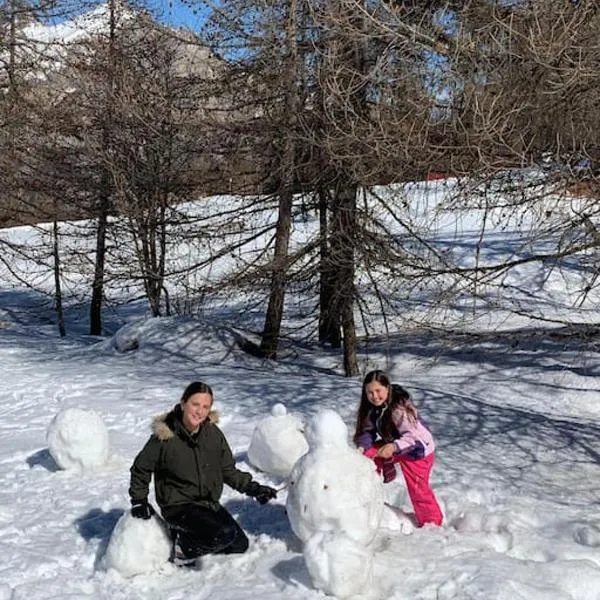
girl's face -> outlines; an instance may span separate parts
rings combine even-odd
[[[201,424],[206,420],[212,407],[212,396],[207,393],[195,393],[184,403],[182,403],[182,421],[185,428],[190,432],[196,431]]]
[[[365,390],[368,401],[374,406],[378,407],[384,404],[388,400],[389,388],[380,383],[376,381],[372,381],[365,386]]]

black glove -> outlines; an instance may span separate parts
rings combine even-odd
[[[146,519],[150,519],[155,513],[153,506],[145,499],[141,500],[132,501],[131,515],[136,518]]]
[[[277,492],[274,488],[264,485],[259,484],[255,481],[251,481],[247,487],[245,493],[249,496],[255,498],[262,506],[268,502],[272,499],[276,498]]]

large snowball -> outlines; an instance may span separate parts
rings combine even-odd
[[[347,429],[340,416],[329,410],[315,416],[308,427],[310,451],[299,459],[290,475],[286,507],[291,527],[296,534],[304,543],[317,532],[332,531],[342,531],[351,539],[359,543],[367,544],[375,537],[381,518],[384,504],[382,483],[376,473],[373,463],[356,449],[349,446],[347,440]]]
[[[254,430],[248,450],[248,459],[253,466],[266,473],[283,477],[288,477],[296,461],[308,451],[308,444],[303,433],[303,424],[301,420],[294,416],[287,413],[286,407],[282,404],[277,404],[271,409],[271,414],[258,423]]]
[[[47,441],[50,454],[58,466],[63,469],[77,469],[81,470],[100,466],[107,462],[109,451],[109,440],[108,431],[101,417],[96,412],[75,408],[67,408],[58,413],[49,425],[47,432]]]
[[[125,577],[137,575],[151,572],[168,562],[171,550],[171,541],[163,523],[155,516],[147,520],[132,517],[128,511],[119,519],[111,536],[104,558],[104,565],[107,570],[112,568]]]
[[[367,588],[371,580],[372,570],[372,550],[350,539],[342,532],[321,532],[312,536],[305,545],[303,552],[306,565],[315,587],[337,598],[364,597],[361,592]]]

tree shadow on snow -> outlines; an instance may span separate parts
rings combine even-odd
[[[470,395],[455,394],[432,388],[419,388],[421,413],[436,433],[439,460],[447,463],[451,469],[435,468],[436,478],[453,477],[465,467],[478,472],[481,480],[509,486],[519,493],[536,495],[543,477],[545,491],[552,495],[556,502],[572,503],[574,498],[583,503],[600,504],[592,471],[600,467],[600,426],[593,423],[575,422],[507,406],[495,406]],[[485,391],[481,390],[481,397],[485,399]]]
[[[52,472],[56,472],[60,470],[60,468],[56,463],[49,451],[50,450],[46,448],[41,450],[26,458],[26,461],[30,468],[33,468],[37,466],[41,466],[48,471]]]
[[[90,510],[84,515],[74,521],[80,535],[88,542],[94,539],[98,539],[99,543],[94,563],[94,568],[97,568],[106,551],[112,533],[117,523],[125,511],[121,508],[116,508],[106,512],[99,508],[95,508]]]

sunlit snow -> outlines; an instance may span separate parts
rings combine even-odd
[[[538,330],[520,331],[524,319],[501,308],[481,322],[478,335],[451,334],[440,337],[411,330],[372,340],[358,354],[363,373],[378,366],[410,391],[436,438],[437,452],[431,483],[444,511],[444,526],[415,528],[401,475],[392,483],[371,482],[372,464],[352,448],[350,441],[360,395],[361,378],[343,378],[341,354],[306,342],[276,361],[265,361],[243,352],[227,319],[242,316],[238,304],[193,317],[148,318],[145,303],[110,304],[105,314],[107,338],[87,336],[87,306],[66,305],[67,338],[59,339],[51,300],[12,276],[15,268],[23,279],[52,294],[51,270],[19,260],[0,268],[0,363],[2,371],[0,418],[0,599],[21,600],[77,599],[178,600],[318,600],[328,591],[343,597],[386,600],[599,600],[600,580],[600,360],[595,348],[567,338],[543,336]],[[193,569],[177,568],[168,562],[164,538],[127,531],[129,467],[148,437],[152,418],[175,404],[188,382],[204,380],[215,390],[215,406],[239,467],[278,489],[277,499],[264,506],[226,487],[222,501],[248,534],[251,548],[241,556],[204,556]],[[309,448],[286,478],[257,469],[248,456],[253,433],[279,403],[302,421]],[[86,468],[87,459],[75,458],[76,468],[65,468],[47,433],[54,419],[68,409],[95,412],[108,430],[108,457],[102,465]],[[542,277],[533,265],[512,274],[511,286],[531,312],[564,316],[582,274],[575,269]],[[472,213],[464,230],[446,214],[447,226],[438,223],[432,239],[465,253],[478,242]],[[0,239],[38,245],[41,231],[22,227],[0,231]],[[500,253],[511,245],[516,230],[497,228],[487,250]],[[65,276],[74,290],[86,284],[87,278],[65,260]],[[600,322],[594,297],[579,309],[579,318]],[[91,445],[99,430],[77,418],[77,432]],[[128,288],[117,278],[106,294],[112,299]],[[84,441],[59,442],[81,451]],[[501,323],[505,336],[495,336],[491,327]],[[528,293],[533,280],[540,286],[535,294]],[[306,234],[305,224],[299,223],[295,233]],[[352,504],[364,494],[365,506]],[[434,204],[437,189],[426,200]]]

